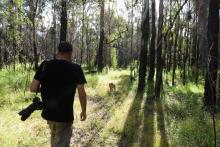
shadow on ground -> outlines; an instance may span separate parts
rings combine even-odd
[[[99,109],[94,109],[93,113],[91,114],[90,115],[91,118],[86,119],[91,121],[87,124],[92,126],[87,128],[89,128],[86,133],[84,131],[84,134],[81,133],[82,130],[81,129],[78,133],[76,129],[76,136],[79,136],[79,138],[75,138],[72,142],[72,144],[76,144],[82,146],[90,146],[97,145],[104,146],[104,143],[100,137],[100,132],[101,134],[102,130],[108,122],[110,119],[112,114],[110,113],[113,108],[118,106],[122,102],[126,99],[127,95],[129,94],[132,89],[133,85],[134,84],[130,82],[130,76],[128,75],[122,75],[121,77],[120,75],[120,80],[116,85],[116,92],[112,96],[109,92],[109,94],[105,100],[103,100],[103,98],[98,96],[94,97],[91,98],[91,102],[96,104],[98,108]],[[84,138],[83,142],[80,136],[84,136],[85,140]],[[78,135],[78,134],[82,134],[82,135]],[[98,99],[98,100],[95,99],[99,98]],[[120,88],[120,92],[119,90]]]
[[[155,101],[154,92],[154,83],[152,82],[148,82],[147,89],[147,98],[144,98],[143,95],[138,98],[135,98],[131,107],[128,114],[123,130],[121,137],[118,143],[118,146],[122,147],[139,146],[148,147],[154,147],[156,142],[157,146],[165,147],[168,147],[169,145],[165,127],[164,111],[163,106],[161,101]],[[157,135],[158,133],[159,131],[159,135]]]

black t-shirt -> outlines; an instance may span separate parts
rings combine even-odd
[[[63,60],[53,59],[55,60],[46,61],[42,62],[34,77],[34,79],[35,79],[41,82],[41,94],[42,100],[45,106],[42,112],[42,117],[47,120],[55,121],[60,122],[72,122],[74,118],[73,117],[73,105],[76,88],[77,84],[85,84],[86,80],[83,72],[80,66],[76,64]]]

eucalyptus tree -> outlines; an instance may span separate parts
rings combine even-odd
[[[67,1],[65,0],[61,0],[61,10],[60,21],[61,25],[60,30],[60,42],[62,41],[66,41],[67,35],[67,24],[68,20],[67,11]]]
[[[14,58],[9,60],[13,60],[14,69],[15,71],[15,65],[17,57],[18,52],[19,54],[19,50],[18,48],[20,45],[22,41],[23,32],[22,31],[22,26],[24,23],[25,19],[23,5],[23,0],[15,0],[13,1],[5,1],[5,13],[6,27],[5,36],[9,46],[11,47],[11,51],[10,49],[11,54],[8,54],[14,56],[12,57]],[[4,26],[4,25],[5,24],[1,25]]]
[[[185,17],[183,17],[182,24],[183,22],[185,29],[184,27],[184,32],[185,32],[183,36],[182,34],[181,40],[182,40],[181,44],[183,44],[183,48],[182,50],[183,57],[182,61],[183,59],[182,68],[183,68],[182,79],[183,85],[185,85],[187,80],[186,81],[187,75],[186,67],[187,63],[188,60],[188,67],[189,65],[188,70],[191,68],[189,68],[191,64],[190,57],[190,52],[192,52],[193,48],[191,47],[192,41],[191,41],[193,37],[192,38],[192,33],[190,33],[193,21],[192,20],[193,16],[192,18],[191,4],[191,0],[190,2],[189,0],[187,8],[187,12],[183,15],[185,15]]]
[[[104,26],[105,28],[104,14],[105,16],[105,0],[101,0],[99,1],[100,5],[100,30],[99,45],[97,54],[96,59],[98,70],[98,71],[102,71],[104,67],[103,56],[104,45],[105,33]]]
[[[57,12],[58,6],[57,1],[53,1],[52,3],[52,7],[53,11],[52,9],[53,13],[52,11],[53,19],[53,23],[52,21],[53,25],[53,29],[52,34],[53,34],[52,38],[53,42],[52,45],[53,43],[53,57],[54,59],[56,55],[57,45]]]
[[[81,65],[83,61],[84,47],[84,38],[85,30],[84,32],[85,28],[85,14],[86,0],[82,0],[82,19],[81,34],[82,34],[81,37],[81,46],[80,61],[80,65]]]
[[[202,67],[203,69],[206,68],[207,64],[206,64],[208,59],[207,54],[208,56],[208,49],[207,51],[208,45],[208,41],[206,33],[203,32],[207,32],[208,17],[209,1],[211,0],[196,0],[196,2],[198,9],[198,22],[197,26],[198,30],[198,42],[199,52],[201,55],[200,61],[197,62],[202,63]]]
[[[176,20],[175,35],[175,39],[173,49],[174,49],[173,52],[173,63],[172,78],[172,84],[174,87],[175,83],[176,69],[177,67],[177,50],[178,46],[179,32],[179,26],[180,20],[179,16],[177,22]]]
[[[205,86],[204,101],[204,105],[209,109],[214,108],[216,104],[216,86],[217,82],[218,64],[219,60],[218,53],[218,47],[219,19],[219,7],[218,2],[214,0],[210,0],[209,8],[208,27],[208,31],[207,35],[208,41],[208,47],[207,49],[209,53],[208,56],[207,69],[205,79]]]
[[[163,22],[164,16],[163,12],[164,8],[164,1],[162,0],[160,0],[159,9],[158,27],[158,31],[157,48],[157,57],[156,62],[157,60],[156,64],[157,62],[156,69],[156,75],[155,90],[155,94],[156,98],[160,98],[161,89],[162,83],[163,64],[162,51],[163,33],[162,31],[163,27]]]
[[[151,32],[151,37],[150,52],[150,67],[148,80],[153,81],[155,72],[155,48],[156,32],[156,24],[155,26],[156,20],[155,22],[156,16],[156,10],[155,6],[156,8],[155,0],[152,0],[151,11],[152,11],[151,13],[152,17],[150,18],[152,18],[151,29],[152,27]]]
[[[39,17],[41,15],[43,10],[45,6],[45,0],[27,0],[26,2],[27,8],[28,6],[27,11],[28,17],[31,23],[32,37],[32,43],[34,54],[34,69],[37,70],[38,66],[38,59],[39,61],[38,54],[37,46],[36,35],[36,31],[37,27],[36,22],[37,17]]]
[[[134,31],[134,0],[131,0],[131,33],[130,48],[130,80],[132,83],[133,79],[133,75],[134,77],[133,71],[134,73],[134,69],[133,65],[134,67],[133,63],[134,65],[133,60],[133,49],[134,51],[133,46]],[[149,16],[148,17],[147,19],[149,19]],[[149,10],[149,5],[148,8]],[[150,26],[145,26],[148,27]],[[149,11],[148,14],[149,15]]]
[[[143,15],[141,28],[142,32],[141,44],[141,48],[139,58],[139,77],[138,81],[137,96],[143,96],[144,89],[145,87],[146,77],[147,59],[148,42],[149,36],[149,0],[145,0],[144,3]]]
[[[216,111],[217,91],[217,78],[219,62],[218,52],[219,34],[219,2],[215,0],[210,0],[209,5],[208,27],[208,31],[207,35],[208,41],[208,58],[206,74],[205,79],[205,83],[204,102],[205,109],[211,112],[212,116],[213,123],[214,137],[215,147],[217,146],[216,140],[217,141],[216,135],[216,131],[215,116]]]

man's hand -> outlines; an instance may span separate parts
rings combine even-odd
[[[39,92],[40,90],[40,81],[39,81],[35,79],[34,78],[30,86],[30,91],[34,93],[35,92]]]
[[[87,120],[86,119],[86,112],[81,112],[80,116],[80,120],[83,121]]]
[[[82,111],[80,115],[80,117],[81,121],[85,121],[86,119],[86,112],[87,102],[86,93],[84,88],[84,84],[79,84],[81,85],[77,85],[77,86],[79,97],[80,102]]]

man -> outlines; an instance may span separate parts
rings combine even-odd
[[[80,66],[71,62],[72,54],[73,49],[71,44],[67,42],[60,42],[58,49],[58,54],[56,59],[48,61],[44,61],[40,66],[35,75],[30,87],[30,92],[36,92],[40,91],[42,99],[44,106],[42,113],[42,117],[47,120],[51,131],[51,147],[70,147],[70,141],[72,133],[72,124],[74,119],[73,116],[73,105],[76,88],[77,88],[82,111],[80,115],[81,121],[86,120],[86,108],[87,104],[86,95],[84,87],[86,80],[82,70]]]

